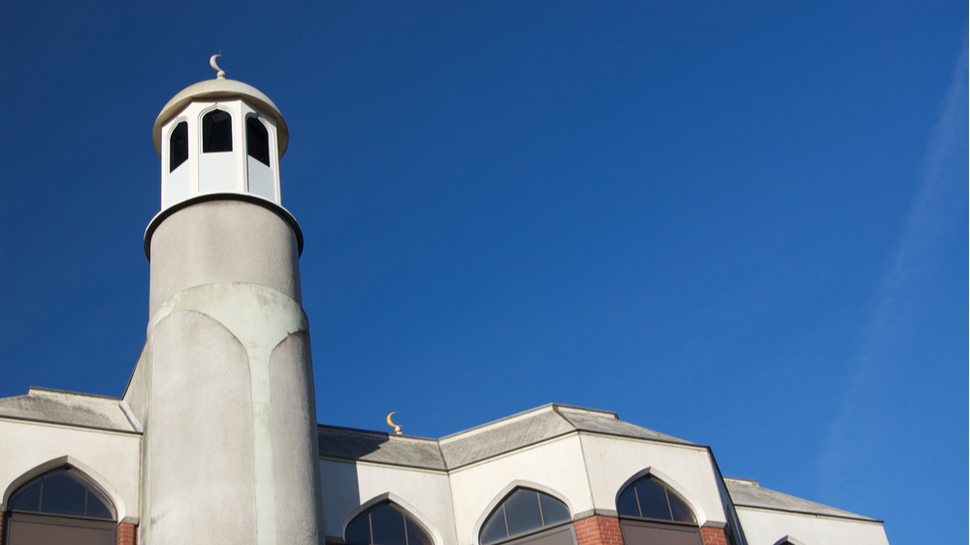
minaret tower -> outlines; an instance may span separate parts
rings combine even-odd
[[[150,266],[150,317],[145,348],[124,398],[144,428],[142,500],[138,542],[144,545],[202,543],[265,544],[317,544],[322,523],[314,390],[307,319],[302,309],[299,264],[303,236],[295,219],[281,204],[279,162],[289,142],[285,121],[274,103],[260,91],[244,83],[226,79],[214,56],[210,62],[218,77],[186,87],[164,106],[153,127],[154,144],[161,158],[161,210],[147,227],[144,243]]]

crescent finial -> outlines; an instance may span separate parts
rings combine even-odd
[[[392,417],[397,411],[393,411],[388,414],[386,420],[389,426],[395,429],[395,434],[402,435],[401,426],[397,425],[392,421]]]
[[[217,64],[216,59],[222,57],[221,53],[210,57],[210,65],[217,73],[217,79],[225,79],[225,71],[220,68]]]

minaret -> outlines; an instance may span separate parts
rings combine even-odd
[[[162,208],[147,227],[144,244],[150,263],[150,314],[146,345],[124,398],[144,428],[142,501],[138,543],[145,545],[220,543],[245,544],[317,544],[322,526],[315,402],[307,319],[302,309],[299,264],[303,236],[294,217],[281,206],[279,162],[289,142],[286,124],[276,105],[264,94],[247,84],[226,79],[214,56],[210,62],[219,75],[184,89],[167,103],[154,123],[154,145],[161,158]]]

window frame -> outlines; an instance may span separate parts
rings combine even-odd
[[[513,486],[502,495],[499,500],[492,505],[478,527],[477,538],[477,545],[502,545],[526,538],[534,538],[561,530],[562,527],[573,523],[573,513],[568,504],[561,498],[546,490],[542,490],[527,484]],[[509,534],[508,527],[508,516],[505,510],[506,503],[519,491],[526,491],[536,493],[540,511],[541,521],[543,525],[525,532],[513,535],[508,535],[504,538],[494,541],[484,542],[483,537],[486,528],[501,508],[505,519],[506,533]],[[544,516],[542,516],[541,501],[542,494],[563,505],[568,515],[567,519],[550,525],[544,525]],[[571,527],[574,543],[576,539],[574,528]]]

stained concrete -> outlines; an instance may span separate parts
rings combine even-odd
[[[160,223],[151,236],[150,316],[155,314],[160,304],[183,290],[200,285],[219,282],[243,282],[261,285],[283,293],[301,305],[302,300],[299,269],[299,249],[293,228],[277,214],[260,205],[238,200],[214,200],[193,204],[177,211]]]

